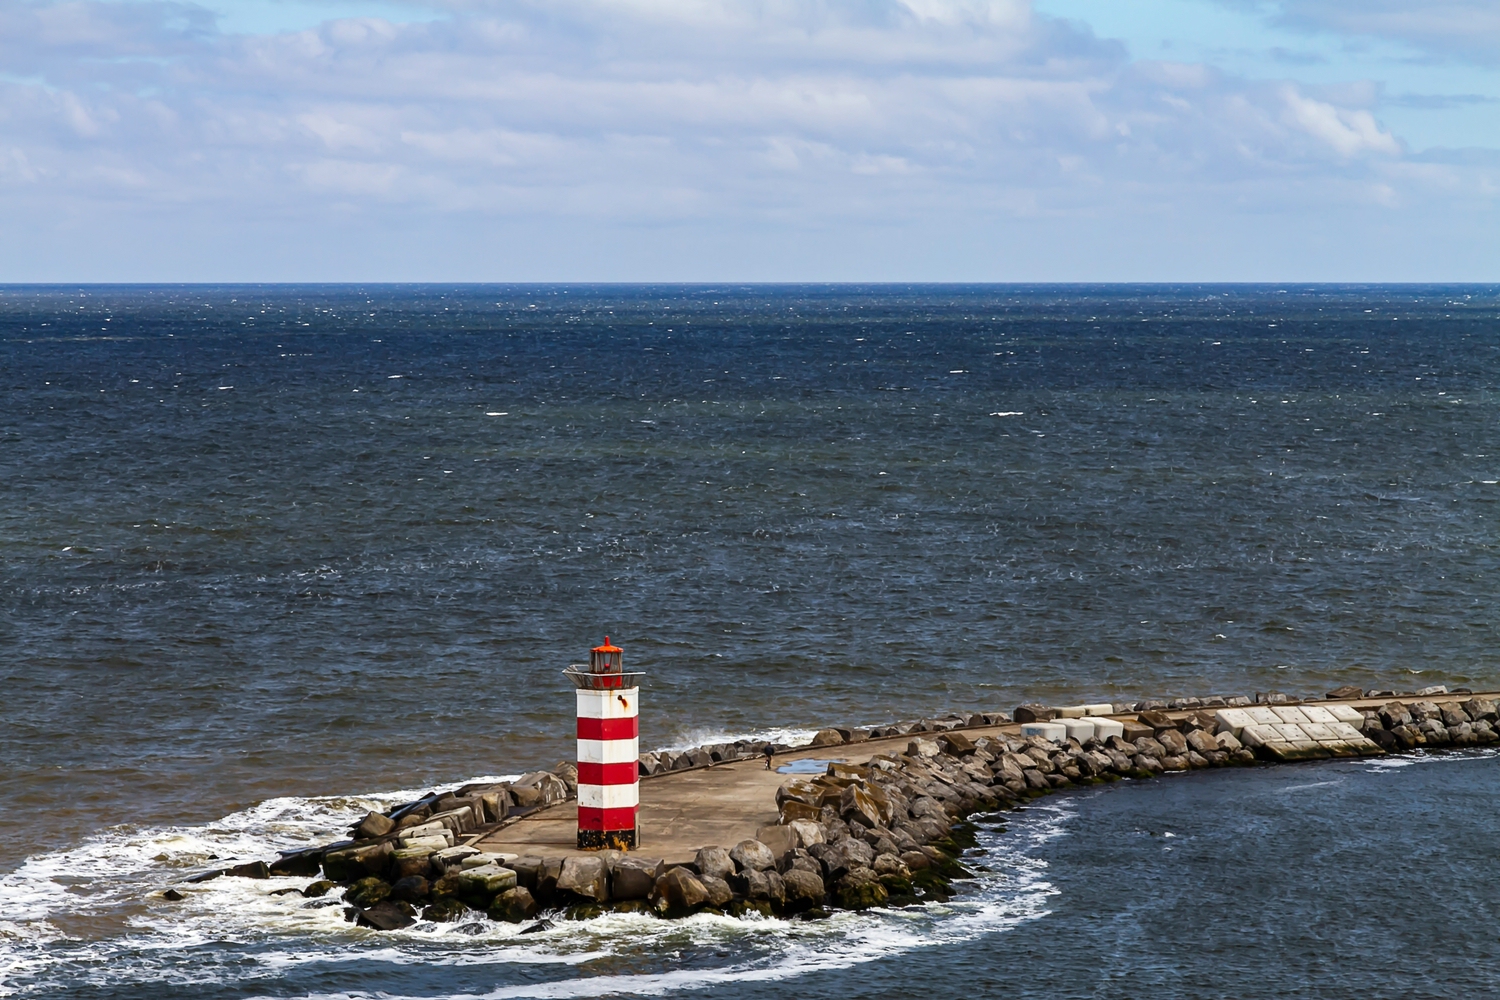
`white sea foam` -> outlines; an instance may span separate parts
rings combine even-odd
[[[403,931],[380,933],[346,923],[340,901],[272,893],[305,885],[308,878],[242,879],[227,876],[196,884],[182,881],[192,872],[336,839],[365,812],[409,800],[423,790],[404,789],[363,795],[272,799],[204,826],[144,830],[121,827],[99,833],[73,849],[32,856],[0,882],[0,996],[13,996],[42,984],[85,986],[106,992],[112,987],[279,981],[305,967],[359,963],[470,966],[583,966],[601,959],[655,970],[684,948],[734,953],[732,965],[694,970],[601,975],[569,974],[549,983],[499,987],[478,997],[576,997],[607,993],[662,995],[733,981],[775,981],[992,933],[1041,915],[1052,889],[1031,849],[1062,832],[1071,811],[1066,803],[1032,809],[1006,837],[982,834],[988,869],[965,894],[949,905],[835,916],[814,922],[702,915],[669,923],[645,915],[607,914],[589,921],[559,921],[551,930],[522,936],[519,927],[482,918],[450,924],[419,923]],[[752,738],[789,742],[803,731],[767,729]],[[171,884],[185,895],[181,902],[165,901],[158,892]],[[88,933],[68,934],[80,918],[94,918]]]

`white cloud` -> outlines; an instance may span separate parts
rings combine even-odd
[[[0,201],[64,215],[81,205],[114,206],[146,227],[180,223],[182,205],[198,206],[203,223],[250,217],[288,219],[315,229],[324,212],[407,226],[414,212],[490,229],[507,220],[558,219],[575,226],[692,227],[708,235],[799,225],[908,227],[909,234],[1026,218],[1078,218],[1231,201],[1249,211],[1281,211],[1390,190],[1389,204],[1429,187],[1447,197],[1493,198],[1489,164],[1450,165],[1438,175],[1408,168],[1410,157],[1370,111],[1378,88],[1355,81],[1341,88],[1240,79],[1199,63],[1131,62],[1121,46],[1011,0],[453,0],[444,19],[403,24],[368,17],[337,20],[305,31],[266,35],[221,35],[203,9],[182,3],[0,0]]]
[[[1295,87],[1288,85],[1280,92],[1286,104],[1287,119],[1297,128],[1325,143],[1342,157],[1353,157],[1366,153],[1398,155],[1402,152],[1400,143],[1389,133],[1380,128],[1370,111],[1341,109],[1331,104],[1303,96]]]
[[[1280,0],[1277,18],[1286,24],[1347,35],[1383,38],[1403,42],[1438,56],[1455,56],[1489,65],[1500,63],[1500,5],[1489,0],[1295,0]]]

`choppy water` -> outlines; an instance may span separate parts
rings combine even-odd
[[[951,909],[840,918],[821,924],[601,921],[521,941],[488,924],[371,938],[328,909],[264,895],[282,883],[213,882],[174,909],[143,897],[185,867],[332,834],[353,813],[410,789],[549,764],[569,754],[571,702],[557,672],[608,631],[651,677],[641,724],[647,747],[724,735],[1049,701],[1443,683],[1494,688],[1499,296],[1495,288],[27,288],[0,289],[0,797],[0,993],[81,996],[591,995],[606,992],[904,996],[919,978],[941,995],[997,990],[1055,995],[1383,995],[1444,995],[1435,962],[1475,996],[1494,951],[1494,756],[1399,767],[1358,763],[1197,775],[1093,793],[1030,810],[985,840],[991,871]]]

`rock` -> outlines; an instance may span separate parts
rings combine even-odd
[[[1210,762],[1209,758],[1195,750],[1190,750],[1186,756],[1189,768],[1201,768],[1210,766]],[[1216,750],[1207,752],[1216,754],[1221,751]]]
[[[354,830],[355,839],[372,839],[381,837],[395,830],[397,823],[386,816],[372,811],[367,814]]]
[[[604,859],[596,856],[586,857],[569,857],[564,859],[556,885],[558,892],[565,892],[597,902],[604,902],[609,899],[608,874]]]
[[[709,895],[704,883],[687,869],[679,866],[669,869],[656,883],[655,894],[665,910],[669,913],[682,913],[697,909],[708,901]]]
[[[835,729],[821,729],[813,736],[808,746],[815,747],[838,745],[844,742],[842,734]]]
[[[793,799],[788,799],[779,804],[779,823],[786,825],[799,821],[806,821],[817,822],[821,816],[821,807],[815,804],[809,804]]]
[[[358,925],[386,931],[402,929],[416,922],[410,905],[388,900],[358,910]]]
[[[1231,732],[1224,732],[1217,735],[1215,738],[1217,745],[1220,749],[1231,752],[1239,749],[1243,746],[1238,739]]]
[[[1467,724],[1473,721],[1461,707],[1452,703],[1441,706],[1441,720],[1444,726],[1451,729]]]
[[[725,879],[730,875],[734,874],[736,866],[729,852],[720,846],[703,847],[696,852],[695,865],[699,874]]]
[[[263,861],[256,861],[234,866],[225,870],[224,874],[228,876],[256,879],[268,879],[271,875],[269,864]]]
[[[848,823],[858,823],[867,827],[873,827],[881,824],[882,816],[879,806],[868,790],[860,785],[850,785],[844,789],[840,801],[840,815]]]
[[[431,862],[432,852],[425,848],[405,848],[394,851],[391,869],[391,877],[397,880],[414,876],[426,876],[433,873]]]
[[[346,849],[326,854],[323,859],[323,870],[326,878],[338,882],[352,882],[368,875],[385,873],[394,853],[394,846],[388,842],[366,847]]]
[[[1169,755],[1163,744],[1154,738],[1148,737],[1143,737],[1134,741],[1137,754],[1160,759]]]
[[[1165,712],[1154,710],[1149,710],[1139,713],[1138,720],[1141,724],[1151,728],[1153,732],[1165,729],[1176,730],[1176,723]]]
[[[888,898],[888,892],[874,871],[866,867],[851,869],[835,883],[832,893],[835,904],[842,908],[852,910],[861,910],[884,904]]]
[[[281,856],[277,861],[271,863],[269,870],[272,876],[289,876],[304,877],[316,875],[320,872],[323,852],[319,850],[309,850]]]
[[[1176,730],[1167,730],[1156,733],[1156,741],[1165,749],[1167,756],[1178,756],[1186,754],[1189,748],[1186,738],[1182,733]]]
[[[812,844],[825,842],[825,831],[821,824],[815,821],[807,820],[795,820],[785,825],[787,829],[793,833],[796,839],[795,847],[806,848]]]
[[[1390,730],[1395,730],[1412,722],[1412,714],[1404,704],[1398,701],[1394,701],[1387,704],[1380,709],[1378,714],[1385,727]]]
[[[774,866],[779,870],[786,860],[799,845],[795,832],[783,825],[768,825],[757,828],[756,839],[770,850],[774,860]]]
[[[707,895],[707,905],[717,908],[721,908],[729,904],[733,898],[733,892],[729,883],[724,879],[711,876],[698,876],[698,880],[703,886]]]
[[[1483,721],[1494,723],[1497,719],[1497,708],[1494,702],[1486,699],[1475,698],[1462,703],[1462,708],[1472,721],[1476,722]]]
[[[1017,707],[1013,713],[1013,720],[1018,723],[1029,723],[1050,721],[1058,717],[1057,709],[1035,703],[1029,703]]]
[[[357,881],[343,894],[343,899],[357,907],[367,908],[390,897],[392,893],[392,886],[381,878],[370,876]]]
[[[776,862],[775,856],[767,846],[759,841],[751,839],[742,841],[730,850],[729,854],[739,872],[748,870],[762,871],[775,868]]]
[[[611,865],[609,897],[614,900],[624,900],[645,899],[649,897],[661,872],[662,861],[640,858],[627,855],[618,859]]]
[[[391,886],[389,895],[392,899],[412,903],[416,903],[428,898],[430,894],[430,883],[425,877],[417,876],[409,876],[400,879]]]
[[[1413,722],[1417,724],[1431,720],[1441,723],[1441,709],[1434,703],[1430,701],[1417,701],[1410,706],[1410,711]]]
[[[534,916],[539,910],[539,906],[529,890],[523,887],[514,887],[497,895],[487,912],[490,919],[501,922],[520,923]]]
[[[1443,685],[1435,685],[1423,688],[1415,692],[1416,697],[1428,697],[1438,695],[1443,695],[1448,693],[1447,687]]]
[[[1190,769],[1187,754],[1181,755],[1170,755],[1162,758],[1161,763],[1164,770],[1169,771],[1182,771]]]
[[[1165,768],[1160,758],[1146,753],[1141,753],[1132,758],[1133,770],[1154,774],[1162,773]]]
[[[436,899],[423,909],[423,918],[429,921],[438,922],[451,922],[461,919],[468,911],[468,907],[456,897],[447,896]]]
[[[168,888],[161,893],[161,897],[166,900],[175,902],[184,900],[186,896],[178,890],[172,888]]]
[[[1204,754],[1221,749],[1221,745],[1209,731],[1202,729],[1198,729],[1188,734],[1186,738],[1186,745],[1192,750]]]
[[[1345,685],[1328,692],[1326,697],[1331,700],[1348,700],[1363,698],[1363,691],[1360,687],[1352,685]]]
[[[336,887],[337,884],[328,880],[319,880],[311,883],[302,890],[302,895],[306,898],[319,898],[325,895],[329,891]]]
[[[950,732],[940,738],[939,742],[945,747],[947,752],[954,756],[961,756],[971,754],[976,750],[975,743],[964,734],[959,732]]]
[[[793,868],[782,876],[786,908],[791,912],[801,912],[823,904],[825,896],[824,880],[818,875],[805,870]]]
[[[911,871],[898,855],[891,853],[881,853],[876,856],[871,867],[878,875],[898,875],[902,877],[909,877]]]

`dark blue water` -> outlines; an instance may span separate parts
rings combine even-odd
[[[1311,816],[1273,837],[1249,809],[1257,782],[1305,782],[1305,770],[1200,775],[1084,798],[990,843],[995,871],[962,912],[843,919],[818,928],[600,926],[521,946],[490,926],[405,942],[366,941],[337,915],[265,898],[207,894],[169,913],[141,900],[174,869],[334,831],[347,814],[406,789],[547,765],[570,754],[571,703],[557,671],[609,632],[650,676],[645,746],[843,722],[872,723],[953,709],[1002,710],[1032,698],[1076,701],[1438,684],[1500,688],[1494,661],[1500,296],[1494,287],[294,287],[0,288],[0,797],[0,989],[64,995],[481,995],[539,981],[562,994],[619,990],[890,992],[923,975],[957,996],[982,983],[1078,984],[1076,996],[1148,993],[1078,971],[1130,968],[1163,995],[1348,995],[1353,979],[1322,981],[1311,956],[1282,946],[1324,897],[1264,881],[1259,844],[1318,879],[1320,846],[1398,863],[1375,802],[1391,782],[1442,831],[1462,829],[1494,763],[1349,772],[1335,791],[1305,793]],[[1426,906],[1422,933],[1365,906],[1345,913],[1329,941],[1423,962],[1478,963],[1488,955],[1457,910]],[[1237,970],[1235,941],[1288,975],[1240,983],[1186,970],[1210,932],[1159,917],[1201,899],[1204,925],[1248,876],[1250,916],[1214,962]],[[1169,877],[1127,846],[1130,808],[1221,818],[1223,832],[1180,838],[1213,861]],[[1458,846],[1497,847],[1484,829],[1430,852],[1412,877],[1450,879]],[[1090,918],[1094,882],[1141,899]],[[1482,878],[1442,891],[1486,914]]]

